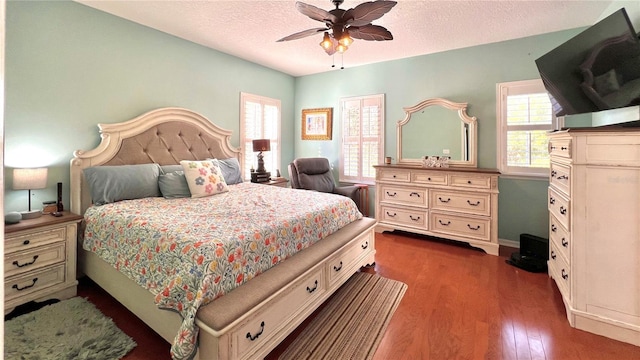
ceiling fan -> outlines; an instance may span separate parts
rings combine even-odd
[[[339,9],[344,0],[330,0],[335,5],[335,9],[327,11],[314,6],[300,2],[296,2],[296,10],[316,21],[324,22],[326,27],[310,29],[295,33],[278,40],[278,42],[294,40],[324,32],[323,40],[320,44],[328,55],[332,55],[336,52],[344,53],[353,42],[353,38],[371,41],[393,40],[393,36],[387,29],[381,26],[370,24],[375,20],[380,18],[398,3],[394,1],[379,0],[362,3],[348,10]]]

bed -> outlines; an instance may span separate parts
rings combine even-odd
[[[228,184],[219,180],[229,177],[223,165],[228,161],[237,164],[243,153],[230,144],[231,132],[220,128],[198,113],[183,108],[160,108],[123,123],[99,124],[101,142],[95,149],[75,152],[71,164],[71,211],[86,216],[79,232],[78,271],[89,277],[172,344],[172,357],[176,359],[252,359],[264,357],[362,266],[373,264],[375,252],[374,236],[375,220],[361,216],[352,200],[336,195],[235,181]],[[177,174],[183,176],[193,197],[166,197],[165,188],[157,194],[145,194],[136,188],[136,196],[121,195],[137,186],[121,186],[127,175],[136,181],[155,181],[158,185]],[[198,183],[198,172],[207,171],[213,185]],[[306,212],[294,211],[296,203],[306,204]],[[105,181],[115,173],[120,178],[114,182]],[[148,170],[157,175],[148,177]]]

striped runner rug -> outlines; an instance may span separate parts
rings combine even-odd
[[[372,358],[384,334],[386,328],[392,316],[400,302],[407,288],[407,284],[372,274],[359,272],[355,274],[332,296],[314,319],[296,338],[279,358],[279,360],[324,359],[345,359],[356,360]]]

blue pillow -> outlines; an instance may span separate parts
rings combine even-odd
[[[229,158],[227,159],[213,159],[221,170],[224,178],[227,185],[242,183],[243,181],[242,175],[240,169],[240,165],[237,158]]]
[[[183,171],[176,171],[169,173],[160,175],[158,181],[159,187],[163,197],[168,198],[178,198],[191,197],[191,195],[186,178]]]
[[[158,184],[158,179],[160,172],[160,168],[158,164],[142,164],[138,165],[100,166],[85,168],[83,171],[85,179],[88,183],[93,203],[97,206],[122,200],[136,199],[148,197],[156,197],[160,196],[160,192]]]
[[[162,165],[160,166],[161,170],[160,174],[166,174],[173,173],[179,171],[183,171],[183,169],[182,165],[178,164],[174,165]]]

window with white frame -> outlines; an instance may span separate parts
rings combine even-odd
[[[342,182],[373,184],[375,180],[375,170],[373,165],[382,164],[384,153],[384,94],[378,94],[369,96],[342,98],[340,102],[340,107],[342,131],[339,179]]]
[[[240,110],[240,142],[243,152],[242,166],[244,179],[249,181],[250,177],[250,170],[257,167],[257,153],[253,151],[252,139],[270,139],[270,150],[263,153],[265,169],[275,175],[275,171],[279,168],[281,153],[281,100],[245,93],[241,93]]]
[[[558,119],[553,114],[550,99],[540,79],[501,83],[497,84],[498,146],[498,159],[499,169],[503,175],[538,177],[547,177],[549,165],[548,142],[548,132],[562,126],[562,118]]]

